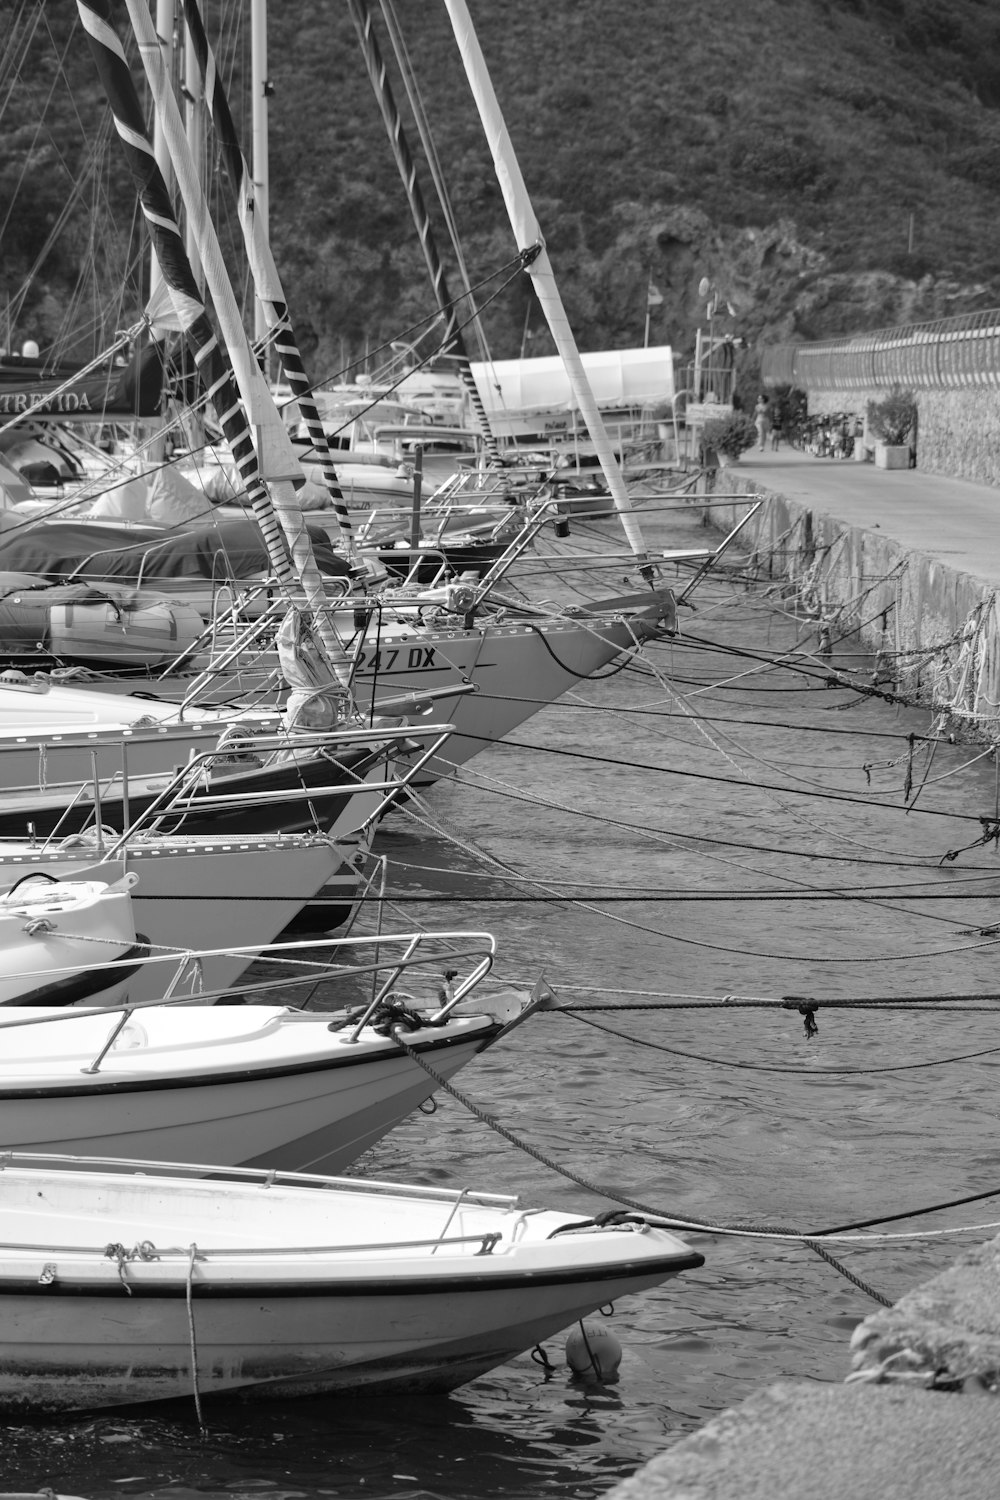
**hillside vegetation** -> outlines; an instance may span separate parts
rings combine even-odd
[[[696,7],[669,0],[470,0],[471,12],[581,348],[622,347],[642,343],[650,279],[664,298],[652,311],[650,340],[688,349],[705,309],[696,287],[707,274],[735,310],[725,326],[755,342],[831,336],[1000,303],[1000,7],[986,0],[705,0]],[[317,373],[333,374],[391,339],[417,336],[435,309],[423,258],[346,6],[341,0],[271,0],[269,25],[271,218],[273,244],[292,310]],[[0,0],[0,21],[9,37],[0,144],[0,292],[12,305],[10,341],[29,336],[87,352],[97,330],[128,323],[142,304],[142,244],[135,227],[134,199],[71,0]],[[498,357],[551,351],[527,276],[512,265],[516,248],[445,8],[438,0],[396,0],[395,5],[450,196],[471,278],[478,283],[491,352]],[[249,6],[206,2],[206,20],[249,152]],[[453,292],[461,282],[375,0],[373,14]],[[237,287],[248,296],[220,162],[212,155],[209,177]]]

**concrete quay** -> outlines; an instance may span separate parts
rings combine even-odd
[[[843,1384],[774,1383],[734,1409],[723,1412],[610,1491],[604,1500],[844,1500],[845,1495],[891,1500],[993,1500],[1000,1490],[1000,1238],[963,1255],[953,1266],[858,1324],[851,1341],[851,1370]]]
[[[1000,489],[914,470],[881,471],[869,463],[816,458],[792,448],[775,453],[754,451],[715,475],[715,492],[768,500],[737,544],[762,579],[788,580],[835,642],[854,633],[874,656],[880,683],[947,715],[950,729],[984,739],[1000,739]],[[747,506],[738,500],[712,508],[714,525],[734,525]]]
[[[611,1490],[604,1500],[844,1500],[845,1495],[906,1500],[991,1500],[1000,1489],[1000,1238],[962,1255],[950,1268],[859,1323],[844,1354],[844,1384],[778,1382],[709,1421]],[[1000,489],[915,471],[884,471],[850,460],[821,460],[792,450],[751,455],[716,476],[715,492],[747,497],[712,508],[713,525],[732,525],[746,510],[749,498],[768,501],[737,544],[764,578],[787,579],[814,605],[818,627],[825,622],[835,639],[856,631],[869,649],[884,656],[894,680],[969,732],[1000,739],[997,709],[1000,659]]]

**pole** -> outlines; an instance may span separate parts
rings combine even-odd
[[[266,0],[252,0],[251,11],[252,140],[253,196],[256,223],[265,242],[269,242],[269,139],[268,100],[270,87],[268,77]],[[262,363],[265,379],[270,379],[270,348],[267,342],[268,324],[267,315],[259,295],[255,298],[255,342],[263,350]],[[213,71],[213,94],[219,89],[217,75]]]
[[[424,449],[422,444],[415,444],[414,451],[413,493],[412,503],[410,537],[410,547],[415,550],[419,547],[420,539],[420,516]],[[412,558],[410,566],[418,559]]]
[[[524,265],[530,276],[597,453],[624,530],[643,577],[652,585],[654,574],[624,480],[588,380],[561,299],[542,236],[478,42],[465,0],[445,0],[471,87],[493,155],[497,175]]]
[[[208,286],[244,405],[257,435],[257,454],[262,479],[268,482],[273,509],[283,530],[294,566],[313,617],[314,633],[327,663],[345,690],[349,690],[351,668],[349,659],[333,628],[327,597],[295,489],[295,479],[301,479],[301,466],[247,339],[242,320],[194,162],[190,156],[180,114],[161,65],[161,53],[145,0],[127,0],[127,6],[157,111],[162,115],[165,135],[189,222],[195,225]]]
[[[156,29],[164,55],[164,65],[169,70],[171,66],[175,20],[175,0],[157,0],[156,15]],[[153,150],[154,158],[165,182],[169,184],[170,180],[169,154],[159,125],[154,120]],[[152,302],[163,286],[163,278],[154,247],[150,255],[150,301]]]
[[[416,170],[374,31],[366,0],[348,0],[348,5],[369,76],[407,196],[437,303],[446,323],[441,344],[454,346],[458,356],[457,369],[467,399],[491,463],[499,464],[501,460],[494,433],[471,371],[468,352],[462,332],[458,325],[456,305],[451,296],[430,221],[416,174]]]
[[[258,463],[238,393],[185,252],[183,238],[174,214],[171,196],[146,133],[145,118],[119,38],[110,21],[110,0],[77,0],[78,12],[114,116],[117,132],[121,141],[180,331],[187,341],[204,389],[211,394],[266,544],[271,564],[284,591],[290,598],[295,587],[295,577],[269,497],[261,481]]]
[[[200,181],[204,185],[206,178],[206,132],[204,109],[205,101],[203,76],[189,32],[185,37],[184,56],[184,113],[186,138]],[[204,287],[204,274],[200,265],[199,251],[194,227],[189,218],[186,224],[185,243],[187,255],[199,287]]]
[[[257,198],[257,188],[241,149],[236,127],[206,34],[197,0],[182,0],[188,30],[206,80],[206,97],[236,196],[241,229],[256,290],[255,314],[263,317],[265,332],[272,329],[275,345],[322,472],[322,476],[336,514],[341,541],[351,564],[358,563],[352,526],[294,328],[268,238],[266,202],[262,217]]]
[[[155,161],[145,128],[145,119],[120,40],[110,21],[110,0],[77,0],[78,11],[114,114],[115,122],[154,242],[179,326],[189,341],[207,394],[211,397],[249,497],[281,588],[294,605],[299,581],[313,612],[317,644],[330,671],[346,688],[351,668],[329,620],[327,601],[291,481],[274,484],[274,502],[263,482],[262,470],[275,459],[263,441],[256,452],[240,398],[187,259],[168,190]],[[287,442],[287,435],[250,353],[221,255],[191,163],[181,119],[148,10],[136,0],[129,5],[142,32],[140,50],[164,124],[164,136],[175,165],[183,165],[186,181],[183,185],[187,214],[202,225],[202,258],[218,310],[225,306],[230,326],[234,316],[238,335],[226,343],[234,363],[241,350],[251,415],[260,414],[260,431],[270,437],[276,427]],[[264,394],[247,379],[247,358]]]

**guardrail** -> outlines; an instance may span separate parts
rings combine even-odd
[[[901,386],[916,389],[953,389],[1000,386],[1000,309],[991,309],[945,319],[873,331],[859,336],[821,342],[773,346],[762,351],[762,376],[766,386],[787,385],[807,391],[857,391]]]

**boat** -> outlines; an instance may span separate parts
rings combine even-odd
[[[85,1002],[106,1006],[123,997],[142,957],[148,954],[147,946],[137,940],[130,897],[136,878],[131,872],[119,881],[60,881],[27,876],[0,896],[0,1006],[66,1006]]]
[[[168,996],[167,1003],[86,999],[73,1007],[58,998],[59,981],[81,987],[116,966],[102,956],[68,970],[56,967],[28,976],[37,996],[47,983],[51,1003],[16,1001],[0,1007],[0,1137],[7,1148],[105,1155],[324,1172],[342,1171],[428,1099],[438,1085],[422,1063],[446,1080],[547,1003],[548,988],[476,990],[492,966],[495,945],[488,933],[447,931],[322,940],[284,947],[268,956],[267,975],[247,990],[253,1004],[212,1004],[212,995]],[[175,977],[178,956],[158,953],[140,961]],[[293,1008],[318,992],[329,1009]],[[442,998],[441,974],[447,964],[454,975],[448,998]],[[275,990],[291,995],[292,1006],[273,1002]],[[204,970],[210,972],[212,953],[198,955]],[[405,1049],[392,1033],[397,1024],[404,1030]],[[349,1004],[368,985],[369,999]]]
[[[58,518],[0,534],[0,569],[58,584],[115,585],[128,588],[152,587],[197,611],[205,620],[212,616],[220,586],[249,588],[272,578],[271,560],[256,522],[238,514],[232,519],[210,518],[210,522],[188,530],[152,525],[131,526],[78,517],[68,520]],[[344,580],[350,570],[346,562],[334,552],[330,539],[321,528],[307,528],[318,567],[326,578]]]
[[[6,589],[0,574],[0,662],[17,669],[51,665],[53,658],[67,664],[95,665],[107,669],[140,667],[148,670],[183,658],[203,640],[204,622],[200,613],[189,603],[146,589],[115,589],[84,584],[52,584],[44,579]]]
[[[322,832],[339,842],[353,836],[374,819],[450,736],[450,724],[408,726],[404,720],[374,718],[372,728],[351,727],[311,734],[232,735],[210,750],[194,754],[170,774],[133,775],[128,762],[106,778],[85,772],[74,788],[65,783],[10,789],[0,798],[0,840],[29,832],[46,841],[85,832],[97,821],[111,832],[137,831],[140,826],[164,833],[245,835]]]
[[[362,712],[378,711],[380,702],[407,693],[419,698],[421,688],[443,688],[449,683],[474,682],[478,691],[453,700],[443,695],[429,705],[425,725],[446,717],[454,729],[443,750],[434,754],[413,777],[413,786],[423,788],[454,771],[584,679],[589,677],[639,641],[673,633],[676,627],[676,605],[670,589],[648,589],[567,608],[560,616],[511,598],[501,603],[461,582],[411,597],[384,595],[377,632],[369,633],[357,656],[354,689]]]
[[[31,876],[45,883],[82,881],[112,884],[131,873],[139,876],[131,897],[137,929],[153,953],[188,957],[192,984],[214,990],[228,988],[338,872],[344,859],[338,845],[327,836],[265,835],[239,837],[142,834],[109,840],[97,832],[89,836],[76,835],[48,847],[29,840],[0,840],[0,893],[28,885]],[[172,979],[167,966],[140,966],[128,985],[132,1000],[160,999]]]
[[[10,1153],[0,1157],[0,1205],[5,1229],[0,1252],[0,1409],[19,1418],[169,1400],[234,1394],[260,1399],[353,1393],[452,1391],[603,1306],[702,1265],[704,1259],[660,1222],[633,1214],[592,1215],[532,1208],[511,1197],[482,1192],[265,1172],[199,1171],[161,1163],[102,1163],[92,1159]]]
[[[645,589],[567,608],[561,615],[493,592],[493,581],[502,574],[503,559],[481,583],[459,580],[431,588],[385,590],[379,599],[332,613],[334,624],[354,655],[352,687],[362,717],[403,712],[429,729],[453,728],[448,744],[428,757],[410,779],[415,788],[426,788],[516,728],[544,706],[639,642],[676,632],[676,605],[670,588]],[[157,715],[169,718],[168,694],[177,699],[227,691],[224,674],[213,690],[207,673],[200,678],[181,671],[165,673],[157,680]],[[147,700],[104,693],[95,696],[117,701],[124,722],[130,711],[138,717]],[[21,782],[27,796],[38,767],[38,752],[25,747]],[[45,755],[55,765],[57,752],[68,754],[76,741],[67,740],[65,746],[49,744]],[[101,764],[105,777],[114,774],[114,749],[108,749]],[[691,556],[705,557],[704,548]]]

